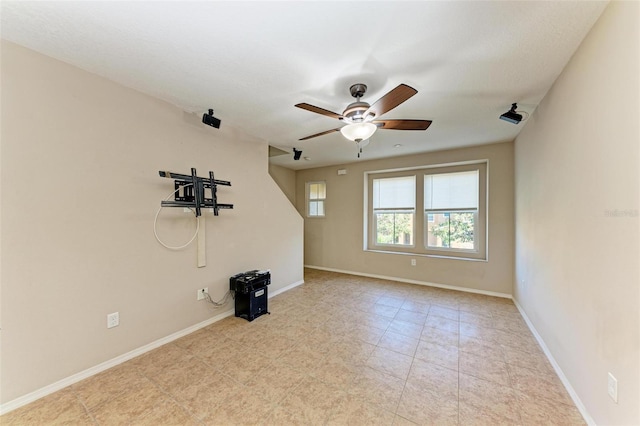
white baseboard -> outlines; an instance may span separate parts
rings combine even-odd
[[[527,325],[548,359],[576,406],[586,422],[590,426],[596,426],[596,423],[590,415],[569,381],[557,362],[556,361],[540,335],[535,328],[533,324],[528,317],[524,310],[514,297],[513,301]]]
[[[234,314],[234,310],[229,310],[211,318],[162,338],[129,352],[63,379],[1,405],[0,406],[0,415],[5,414],[73,384],[97,374],[180,338]],[[541,337],[518,302],[508,294],[471,289],[467,288],[393,277],[320,267],[305,264],[306,268],[322,270],[360,276],[390,280],[447,289],[481,294],[512,299],[536,339],[585,420],[591,426],[596,425],[559,366]],[[269,299],[305,283],[304,279],[270,293]]]
[[[273,292],[274,293],[269,292],[268,297],[271,298],[294,288],[300,285],[304,284],[304,280],[300,280],[283,288],[277,290]]]
[[[384,279],[434,287],[474,293],[506,298],[508,298],[512,300],[548,359],[585,421],[590,426],[596,426],[596,423],[590,415],[557,362],[556,361],[542,338],[539,334],[521,306],[513,296],[509,294],[479,290],[460,287],[400,278],[343,270],[322,267],[310,265],[304,265],[307,268],[367,277]]]
[[[0,406],[0,415],[5,414],[16,409],[59,390],[111,368],[182,337],[218,321],[234,314],[234,310],[229,310],[206,320],[143,346],[109,360],[90,368],[58,381],[8,402]]]
[[[0,416],[28,404],[80,381],[123,363],[138,356],[178,339],[225,318],[234,315],[234,309],[231,309],[199,323],[162,338],[95,366],[58,381],[32,392],[15,399],[4,404],[0,405]],[[277,290],[269,294],[269,299],[304,283],[304,280],[300,280],[283,288]]]
[[[307,268],[334,272],[366,277],[382,279],[407,283],[427,286],[439,288],[485,295],[504,298],[513,299],[511,294],[496,292],[474,289],[463,287],[448,285],[416,280],[400,278],[396,277],[365,273],[353,271],[343,270],[333,268],[329,268],[311,265],[303,265]]]

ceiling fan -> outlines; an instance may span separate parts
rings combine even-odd
[[[315,134],[298,139],[302,141],[340,131],[344,137],[355,142],[360,146],[372,136],[378,128],[394,130],[426,130],[432,122],[428,120],[402,119],[380,120],[379,117],[401,104],[416,94],[417,90],[405,84],[400,84],[371,105],[359,99],[366,93],[367,88],[365,84],[359,83],[350,86],[350,93],[357,100],[348,105],[342,114],[337,113],[305,103],[296,104],[295,107],[303,109],[343,121],[347,125]]]

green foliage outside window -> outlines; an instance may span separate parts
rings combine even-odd
[[[409,245],[413,244],[413,213],[378,213],[376,216],[376,230],[377,244],[398,245]]]
[[[434,214],[435,223],[429,226],[429,234],[437,237],[439,243],[435,246],[453,248],[473,248],[473,244],[474,238],[474,213],[466,212],[462,213],[448,213]]]

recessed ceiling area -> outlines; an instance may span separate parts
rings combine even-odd
[[[369,87],[362,100],[371,104],[402,82],[416,89],[418,93],[385,115],[385,119],[422,119],[434,121],[426,131],[377,131],[363,151],[362,160],[513,140],[526,123],[514,124],[498,119],[516,101],[520,110],[531,115],[603,10],[607,2],[561,1],[429,2],[127,2],[2,2],[1,37],[174,104],[187,112],[201,115],[212,107],[223,125],[238,129],[290,154],[269,157],[271,164],[300,169],[357,161],[357,146],[337,132],[304,141],[299,138],[341,126],[338,121],[294,107],[303,102],[340,113],[353,101],[348,87],[358,82]],[[312,160],[293,161],[293,147]]]

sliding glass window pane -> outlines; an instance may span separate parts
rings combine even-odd
[[[375,215],[376,243],[379,245],[413,245],[413,222],[414,214],[405,212],[377,212]]]
[[[429,219],[433,218],[433,221],[429,220],[427,240],[427,247],[438,248],[448,248],[470,250],[475,249],[475,220],[477,216],[475,212],[440,212],[436,213],[427,213]]]
[[[318,202],[316,201],[310,201],[309,204],[309,215],[312,216],[317,216],[318,214]]]

